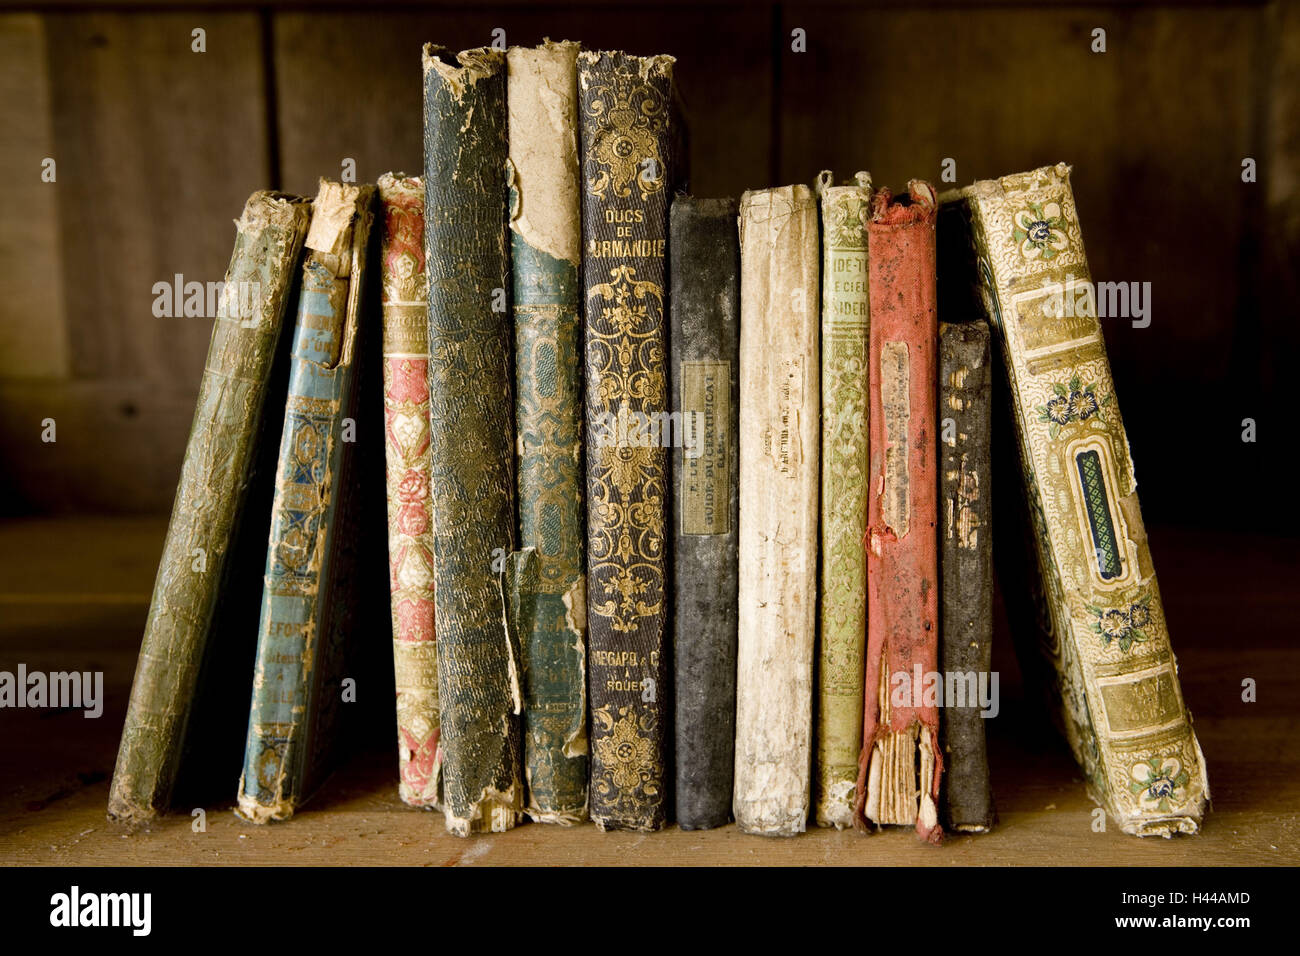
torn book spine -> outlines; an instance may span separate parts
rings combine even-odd
[[[998,684],[991,673],[993,582],[990,459],[991,386],[990,333],[987,322],[976,318],[969,321],[940,323],[938,350],[939,481],[940,669],[946,683],[941,720],[941,739],[944,764],[941,811],[944,828],[958,832],[985,832],[993,825],[994,811],[985,738],[986,720],[996,716]]]
[[[312,208],[312,222],[307,237],[268,546],[244,764],[237,795],[237,813],[254,824],[288,819],[323,778],[334,742],[333,719],[337,714],[337,689],[350,622],[354,535],[350,532],[357,502],[352,476],[356,406],[356,368],[374,188],[323,181]]]
[[[535,585],[535,594],[520,596],[519,639],[522,657],[524,709],[523,744],[528,816],[535,821],[571,825],[587,820],[588,752],[586,708],[586,662],[585,521],[582,466],[581,301],[578,277],[581,249],[581,201],[577,136],[577,43],[549,41],[538,48],[512,48],[507,53],[509,129],[510,224],[516,369],[516,441],[520,547],[535,550],[537,573],[516,578]]]
[[[513,374],[506,211],[507,112],[505,55],[485,47],[450,56],[426,45],[423,60],[425,88],[425,228],[429,299],[429,383],[438,673],[443,763],[443,806],[447,830],[456,835],[513,828],[523,812],[520,659],[512,640],[505,571],[515,540]]]
[[[855,808],[857,825],[913,825],[920,837],[938,844],[942,839],[938,803],[943,762],[938,740],[939,716],[933,688],[938,666],[938,608],[936,424],[936,199],[931,185],[912,180],[907,196],[897,198],[884,188],[875,195],[869,233],[870,303],[870,485],[867,541],[868,633],[862,746]]]
[[[108,816],[124,822],[144,821],[168,809],[180,771],[196,698],[205,661],[234,663],[232,678],[247,682],[257,617],[287,377],[287,358],[293,323],[290,308],[311,211],[308,199],[259,191],[249,198],[240,219],[212,336],[136,669],[109,798]],[[227,721],[205,716],[202,723],[238,739],[246,715],[239,700]],[[231,775],[240,762],[239,743],[234,744],[230,765],[210,752],[203,760],[220,764]],[[231,687],[221,681],[220,695],[229,699]]]

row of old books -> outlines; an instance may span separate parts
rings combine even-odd
[[[1018,450],[1000,448],[998,488],[1014,489],[1006,519],[1027,529],[1023,548],[999,548],[999,569],[1032,675],[1047,693],[1095,798],[1132,834],[1196,832],[1208,794],[1203,762],[1180,694],[1065,165],[985,182],[941,196],[920,180],[896,196],[866,175],[748,192],[738,202],[686,196],[671,58],[588,52],[551,41],[536,49],[424,51],[425,175],[386,174],[375,187],[323,182],[315,202],[258,192],[242,215],[139,661],[109,805],[115,819],[144,819],[172,804],[182,763],[216,763],[205,707],[245,632],[257,639],[237,812],[255,823],[288,818],[324,776],[339,716],[356,687],[356,649],[392,635],[401,799],[440,811],[454,834],[508,829],[523,820],[641,830],[737,824],[749,833],[792,834],[820,826],[908,825],[934,843],[946,829],[980,833],[994,823],[983,720],[998,709],[991,665],[993,420],[1004,413]],[[365,599],[364,580],[384,563],[366,545],[387,527],[388,615]],[[384,500],[363,476],[387,465]],[[384,452],[356,437],[382,426]]]

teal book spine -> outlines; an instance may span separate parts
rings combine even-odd
[[[355,367],[364,261],[372,215],[373,187],[321,182],[307,239],[268,547],[255,669],[243,771],[239,785],[237,814],[256,824],[289,818],[319,780],[322,762],[318,753],[330,744],[317,730],[338,701],[323,699],[340,660],[350,603],[336,594],[350,579],[342,559],[352,552],[339,526],[345,519],[355,427]]]
[[[535,594],[516,603],[523,670],[526,812],[534,821],[572,825],[587,818],[588,743],[586,725],[586,603],[584,561],[586,523],[583,509],[580,291],[577,272],[581,248],[581,216],[576,116],[578,44],[549,42],[535,49],[513,48],[507,53],[513,306],[515,324],[517,472],[520,546],[536,551]],[[530,122],[542,114],[551,118],[549,123]]]

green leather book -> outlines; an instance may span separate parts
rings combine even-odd
[[[537,590],[519,624],[524,686],[524,757],[528,815],[534,820],[568,825],[587,819],[587,797],[585,524],[581,467],[582,410],[580,369],[581,299],[577,276],[581,245],[581,214],[576,120],[578,44],[549,42],[535,49],[513,48],[507,53],[510,174],[510,216],[516,369],[516,416],[520,545],[537,552]]]
[[[276,452],[286,384],[289,335],[285,315],[295,287],[298,262],[311,214],[308,200],[270,192],[256,192],[250,197],[241,216],[217,316],[134,679],[109,799],[109,817],[124,821],[147,820],[168,807],[181,772],[183,752],[195,751],[200,760],[184,760],[186,779],[205,766],[229,782],[238,770],[241,713],[226,705],[243,697],[229,682],[249,681]],[[217,669],[224,679],[199,679]],[[199,694],[200,685],[212,685],[213,692]]]
[[[424,47],[425,116],[426,258],[429,292],[429,383],[431,483],[434,535],[434,579],[445,823],[454,835],[515,827],[523,810],[520,655],[513,643],[506,572],[514,547],[514,424],[510,357],[513,349],[506,233],[507,163],[505,54],[485,47],[450,55]]]

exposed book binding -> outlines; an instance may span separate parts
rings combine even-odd
[[[425,89],[425,228],[429,297],[429,381],[438,673],[443,762],[443,806],[447,830],[456,835],[509,829],[519,823],[524,805],[520,719],[522,704],[519,649],[514,642],[506,574],[514,548],[514,430],[506,202],[507,121],[505,55],[484,47],[449,56],[426,45],[423,58]]]
[[[570,825],[587,818],[586,607],[584,480],[582,470],[581,305],[578,271],[581,254],[581,212],[577,118],[577,43],[549,41],[537,48],[512,48],[507,52],[511,245],[516,368],[516,429],[520,546],[536,551],[535,575],[533,596],[520,595],[518,622],[523,671],[524,721],[524,761],[528,816],[537,821]]]
[[[938,663],[938,615],[936,423],[936,197],[930,184],[912,180],[906,197],[895,197],[884,188],[875,195],[869,233],[870,291],[870,491],[867,542],[868,592],[868,639],[864,694],[863,742],[856,799],[857,825],[909,825],[930,842],[942,841],[938,805],[942,768],[937,701],[923,689],[936,678]]]

